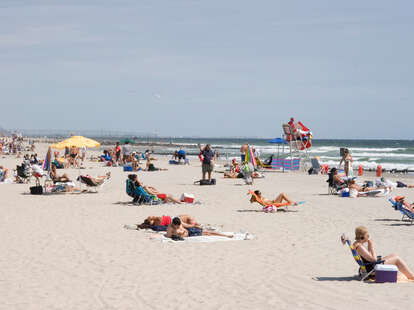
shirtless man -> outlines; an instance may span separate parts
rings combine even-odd
[[[245,160],[245,154],[247,150],[249,145],[248,144],[247,142],[241,146],[240,150],[241,162],[244,162]]]
[[[205,235],[206,236],[219,236],[224,237],[233,238],[233,236],[209,231],[205,231],[201,228],[197,227],[189,227],[185,228],[180,218],[179,217],[175,217],[174,219],[173,217],[171,224],[168,225],[167,230],[166,237],[171,238],[175,238],[172,236],[176,236],[180,238]]]

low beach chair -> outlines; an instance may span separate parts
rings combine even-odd
[[[370,265],[373,267],[377,264],[383,264],[383,261],[374,262],[369,264],[365,264],[360,256],[357,252],[356,250],[349,239],[343,233],[341,236],[341,241],[343,245],[347,244],[350,249],[354,259],[359,266],[358,275],[360,281],[364,281],[367,279],[375,276],[375,271],[374,267],[369,273],[367,270],[367,266]]]
[[[132,204],[133,203],[139,205],[143,204],[152,205],[157,205],[162,203],[162,201],[149,194],[140,186],[135,186],[131,180],[127,178],[126,185],[126,192],[129,196],[133,198]]]
[[[287,210],[287,207],[291,205],[291,204],[287,202],[281,203],[266,204],[260,197],[258,197],[254,191],[250,190],[249,193],[251,196],[252,194],[251,203],[254,196],[254,202],[255,202],[259,203],[262,207],[262,211],[266,213],[273,212],[274,212],[279,208],[285,207]]]
[[[391,198],[389,200],[394,208],[395,210],[399,211],[402,215],[402,221],[409,221],[412,225],[414,221],[414,213],[409,210],[405,208],[401,202],[398,202]]]

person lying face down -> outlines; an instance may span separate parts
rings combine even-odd
[[[136,228],[143,229],[151,229],[156,226],[167,226],[171,224],[172,220],[171,216],[150,216],[146,218],[142,224],[138,224]],[[201,228],[201,226],[195,219],[195,218],[185,214],[177,216],[181,221],[183,227],[188,228],[194,227]]]
[[[218,236],[231,238],[234,236],[230,235],[227,235],[209,231],[206,231],[199,227],[189,227],[185,228],[182,223],[182,222],[179,217],[174,217],[170,225],[168,225],[167,230],[166,237],[171,238],[177,240],[182,240],[182,238],[190,237],[195,236],[202,236],[200,235],[209,236]]]

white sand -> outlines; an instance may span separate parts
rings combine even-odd
[[[327,195],[326,176],[309,176],[302,173],[268,173],[251,187],[244,185],[241,180],[226,180],[216,173],[218,184],[212,187],[191,185],[201,176],[200,162],[192,162],[190,166],[169,166],[165,159],[154,164],[170,169],[162,172],[138,172],[139,178],[145,183],[178,197],[182,192],[193,193],[202,205],[131,206],[117,203],[131,200],[125,193],[125,181],[127,174],[119,168],[106,168],[97,163],[87,163],[88,169],[82,171],[94,176],[110,170],[112,174],[111,181],[97,194],[38,196],[27,195],[29,186],[22,184],[0,184],[0,235],[0,309],[344,309],[358,308],[375,309],[410,309],[414,300],[414,283],[390,284],[365,284],[354,279],[358,268],[348,249],[339,242],[342,231],[352,238],[354,228],[359,225],[368,226],[378,254],[398,253],[414,269],[414,227],[401,222],[399,213],[391,208],[385,198],[342,198]],[[223,231],[247,230],[256,236],[256,240],[212,243],[165,243],[149,240],[148,233],[123,229],[123,225],[141,222],[147,215],[168,215],[189,214],[195,216],[201,223],[222,226]],[[292,212],[269,214],[257,212],[259,205],[249,203],[248,189],[260,189],[265,196],[270,198],[283,190],[295,200],[307,200],[305,205],[291,208]],[[19,160],[9,157],[0,157],[0,164],[12,169]],[[398,189],[392,194],[404,194],[414,201],[414,189]],[[65,169],[74,179],[78,173],[77,169]]]

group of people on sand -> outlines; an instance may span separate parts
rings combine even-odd
[[[344,191],[349,191],[349,196],[353,198],[367,196],[372,193],[374,197],[379,194],[383,195],[390,193],[394,189],[398,187],[414,188],[414,185],[408,184],[398,181],[394,182],[383,177],[375,179],[375,182],[366,181],[362,183],[358,184],[356,180],[356,177],[352,177],[344,175],[340,175],[336,167],[330,169],[329,175],[329,179],[327,180],[340,194]]]
[[[124,227],[128,229],[151,229],[159,231],[166,231],[166,237],[177,241],[180,240],[184,240],[183,238],[198,236],[216,236],[232,238],[234,236],[220,233],[213,231],[204,229],[194,218],[186,214],[174,217],[168,216],[150,216],[145,219],[143,223],[134,225],[125,225]]]

